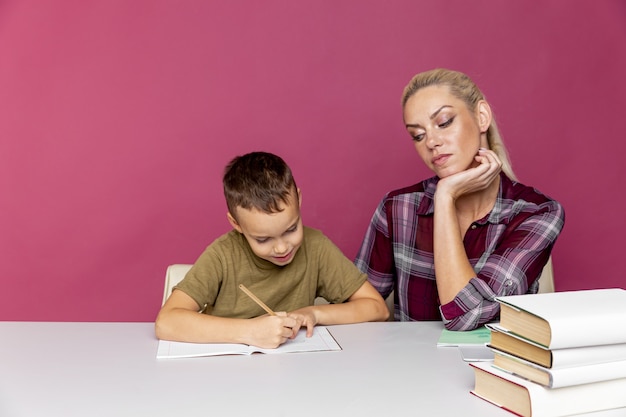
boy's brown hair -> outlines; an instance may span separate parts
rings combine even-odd
[[[231,160],[224,170],[223,183],[225,199],[230,214],[236,219],[236,208],[255,209],[268,213],[275,213],[280,211],[280,203],[290,204],[289,196],[296,196],[297,187],[290,168],[283,159],[276,155],[265,152],[252,152],[244,155],[238,156]]]

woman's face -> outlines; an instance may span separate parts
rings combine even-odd
[[[430,86],[421,89],[409,98],[404,107],[404,120],[407,130],[413,139],[416,150],[424,162],[438,177],[442,178],[467,169],[476,163],[474,159],[480,147],[487,148],[486,132],[491,121],[491,114],[488,104],[484,101],[479,102],[475,112],[470,111],[464,102],[451,94],[447,86]]]

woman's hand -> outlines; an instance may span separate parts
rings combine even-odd
[[[486,189],[499,175],[502,167],[502,162],[494,152],[488,149],[480,148],[478,153],[474,158],[478,165],[461,172],[457,173],[441,179],[437,186],[437,194],[442,193],[449,196],[455,201],[461,196]]]

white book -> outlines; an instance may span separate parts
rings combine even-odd
[[[626,360],[585,365],[551,368],[547,368],[499,350],[493,348],[494,356],[494,366],[505,371],[530,380],[550,388],[558,388],[597,382],[614,379],[626,378]]]
[[[500,326],[512,333],[550,349],[555,349],[608,344],[626,343],[626,290],[618,288],[587,290],[495,297],[501,306]]]
[[[543,366],[547,368],[561,368],[609,362],[622,361],[626,361],[626,343],[588,346],[558,349],[548,349],[544,346],[523,338],[503,328],[498,324],[488,324],[487,327],[493,332],[503,333],[522,343],[514,345],[509,347],[529,345],[545,352],[545,356],[550,359]],[[523,356],[530,349],[514,349],[508,353],[533,361],[530,357]],[[507,350],[496,346],[489,346],[501,350]]]
[[[226,355],[249,355],[254,353],[275,354],[302,352],[335,351],[341,350],[340,345],[336,341],[327,328],[323,326],[318,326],[314,328],[314,334],[310,337],[306,337],[306,330],[302,328],[294,339],[289,339],[277,348],[270,349],[244,344],[216,343],[193,343],[159,340],[157,352],[157,359],[189,358],[194,357]]]
[[[626,407],[626,378],[605,381],[560,388],[549,388],[505,372],[494,367],[488,362],[474,362],[469,364],[475,371],[475,386],[470,392],[478,397],[506,410],[523,417],[559,417]]]

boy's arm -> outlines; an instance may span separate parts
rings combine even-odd
[[[288,338],[293,336],[297,321],[291,317],[287,317],[285,313],[279,313],[275,316],[262,316],[250,319],[239,319],[218,317],[198,312],[199,305],[188,295],[184,291],[174,290],[159,312],[155,324],[155,334],[158,339],[187,342],[202,343],[242,343],[267,348],[274,348],[285,342]]]
[[[303,326],[307,327],[307,336],[312,335],[314,325],[325,325],[344,324],[374,321],[385,321],[389,316],[389,311],[385,302],[376,289],[366,280],[362,285],[346,302],[339,304],[328,304],[305,307],[292,312],[289,314],[299,320],[297,328]]]

